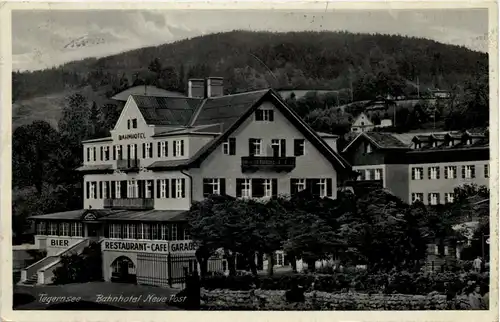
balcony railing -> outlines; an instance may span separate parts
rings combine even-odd
[[[279,157],[269,156],[271,157],[263,156],[249,156],[247,157],[241,157],[241,163],[242,171],[247,171],[270,170],[279,172],[283,171],[287,172],[291,171],[295,168],[296,162],[296,157]]]
[[[135,210],[147,210],[154,209],[154,198],[125,198],[123,199],[104,199],[104,208],[116,209]]]
[[[139,169],[140,165],[140,160],[138,159],[124,159],[120,160],[117,160],[117,168],[118,170],[127,171],[133,171]]]

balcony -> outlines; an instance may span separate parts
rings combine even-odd
[[[154,198],[127,198],[125,199],[104,199],[104,208],[109,209],[137,210],[149,210],[154,209]]]
[[[138,170],[140,167],[140,160],[138,159],[124,159],[120,160],[117,160],[117,169],[126,172],[133,172],[138,171]]]
[[[261,170],[267,171],[284,172],[288,172],[292,171],[295,167],[296,163],[296,157],[277,157],[269,156],[271,157],[263,156],[249,156],[247,157],[241,157],[241,164],[242,172],[253,172]]]

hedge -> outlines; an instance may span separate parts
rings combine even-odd
[[[404,271],[390,274],[372,274],[365,272],[340,273],[324,275],[316,274],[299,274],[267,277],[263,276],[255,277],[250,275],[242,276],[215,276],[207,278],[202,281],[202,287],[208,290],[212,289],[247,290],[258,288],[264,290],[287,290],[297,285],[309,290],[338,293],[350,290],[365,293],[406,294],[425,295],[435,291],[441,294],[451,293],[455,294],[462,293],[470,284],[477,284],[484,287],[489,285],[489,273],[455,273],[449,272],[434,274],[408,272]]]

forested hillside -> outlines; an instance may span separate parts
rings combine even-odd
[[[46,70],[13,74],[13,101],[36,97],[89,85],[96,89],[104,89],[109,94],[135,82],[155,82],[161,87],[184,90],[187,77],[224,76],[227,94],[259,88],[274,87],[340,89],[353,88],[353,100],[369,99],[379,94],[415,93],[417,77],[422,88],[428,87],[449,89],[476,74],[487,70],[488,58],[486,54],[472,51],[465,48],[438,43],[430,40],[387,35],[354,34],[345,32],[295,32],[283,33],[235,31],[202,36],[156,47],[143,48],[99,59],[89,59],[69,63],[57,68]],[[150,64],[157,58],[163,70],[160,78]]]

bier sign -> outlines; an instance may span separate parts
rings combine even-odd
[[[152,242],[138,241],[112,240],[108,240],[108,239],[102,242],[102,251],[116,251],[135,252],[146,253],[167,254],[169,250],[169,246],[168,242]]]
[[[197,249],[197,245],[194,241],[190,240],[185,240],[187,241],[171,241],[170,244],[170,253],[194,253]]]
[[[144,139],[146,138],[145,133],[135,133],[133,134],[128,134],[118,135],[118,139],[120,140],[133,139]]]
[[[70,239],[58,238],[48,238],[47,241],[47,246],[49,247],[62,248],[66,248],[70,246]]]

